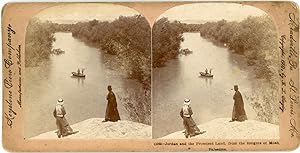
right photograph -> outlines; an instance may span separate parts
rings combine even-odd
[[[178,139],[182,138],[203,139],[279,139],[279,87],[279,58],[277,32],[275,24],[270,16],[262,10],[252,6],[233,3],[196,3],[177,6],[169,9],[158,18],[152,28],[152,95],[152,123],[153,129],[152,134],[153,138],[162,139]]]

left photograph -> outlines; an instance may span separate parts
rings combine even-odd
[[[25,139],[87,139],[138,138],[145,139],[152,138],[151,115],[151,28],[145,17],[133,9],[124,6],[113,4],[91,4],[64,4],[47,8],[32,17],[27,27],[25,42],[25,66],[24,89],[24,133]]]

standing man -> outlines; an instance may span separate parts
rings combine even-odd
[[[58,129],[57,134],[58,138],[64,137],[68,135],[77,133],[78,132],[73,132],[73,130],[70,126],[65,117],[66,113],[65,109],[63,105],[64,103],[63,99],[59,98],[61,99],[58,99],[56,106],[53,112],[54,117],[56,118],[56,124]]]
[[[243,121],[247,120],[247,118],[244,108],[244,104],[243,99],[241,94],[238,90],[238,86],[236,85],[234,85],[234,87],[235,93],[233,97],[234,103],[233,111],[232,114],[232,118],[231,122],[234,121]]]
[[[192,108],[190,106],[190,101],[189,99],[185,99],[184,102],[182,109],[181,107],[180,116],[181,116],[183,120],[183,124],[185,129],[185,136],[186,138],[196,136],[194,135],[200,134],[200,130],[197,126],[192,117],[193,111],[192,113]]]
[[[105,122],[110,121],[115,122],[119,120],[120,120],[119,112],[118,112],[116,99],[115,95],[112,90],[112,87],[109,85],[107,88],[109,93],[108,94],[106,98],[108,102],[107,105],[105,116],[105,120],[102,121]]]

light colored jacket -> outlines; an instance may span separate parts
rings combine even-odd
[[[191,107],[188,105],[183,105],[182,109],[181,107],[181,112],[180,113],[181,117],[191,117],[191,116],[193,113]]]
[[[53,113],[54,117],[60,117],[61,118],[65,116],[66,112],[63,105],[56,105],[56,106]]]

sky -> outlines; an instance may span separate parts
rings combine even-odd
[[[35,17],[37,17],[42,20],[47,20],[58,23],[75,23],[79,21],[84,21],[96,19],[103,21],[111,21],[117,18],[121,15],[126,16],[130,16],[134,15],[139,14],[138,12],[133,9],[119,5],[109,4],[82,3],[83,4],[68,4],[51,7],[44,10],[38,13]]]
[[[172,20],[177,20],[186,23],[204,23],[208,21],[216,21],[224,19],[230,21],[240,21],[244,19],[248,16],[250,15],[255,16],[265,15],[266,13],[258,8],[247,5],[238,4],[232,3],[199,3],[197,4],[187,4],[171,8],[161,15],[158,19],[159,19],[163,17],[168,17],[169,20],[174,21]]]
[[[257,8],[251,6],[233,3],[199,3],[195,4],[187,4],[174,7],[168,10],[164,13],[157,19],[164,17],[168,17],[170,21],[177,20],[186,23],[204,23],[210,21],[216,21],[224,19],[230,21],[239,21],[245,18],[250,15],[257,16],[266,14],[265,12]],[[81,21],[86,21],[96,19],[102,21],[111,21],[117,18],[121,15],[126,16],[130,16],[135,15],[139,13],[133,9],[123,6],[112,4],[80,3],[82,4],[68,4],[51,7],[44,10],[37,14],[36,16],[42,20],[47,20],[58,23],[75,23]]]

